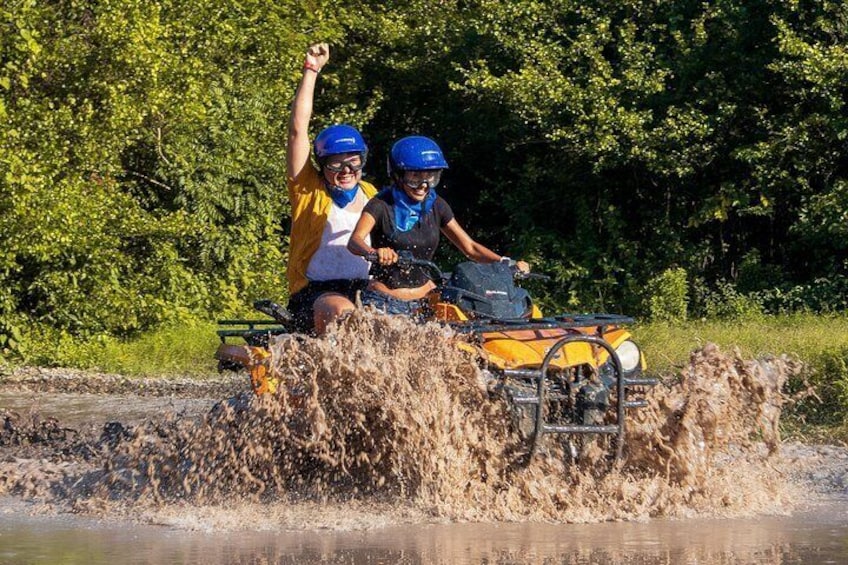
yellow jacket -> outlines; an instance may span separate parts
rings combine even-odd
[[[307,164],[297,178],[288,178],[288,191],[291,205],[292,223],[287,274],[290,296],[307,286],[308,282],[306,275],[309,262],[319,246],[332,204],[332,200],[325,188],[323,179],[315,168]],[[359,185],[370,200],[377,192],[376,188],[371,184],[361,180]]]

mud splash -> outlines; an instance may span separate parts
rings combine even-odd
[[[626,458],[621,466],[610,465],[600,443],[589,443],[576,463],[554,439],[526,466],[515,464],[522,442],[511,430],[509,413],[499,400],[490,398],[474,359],[453,344],[462,338],[437,325],[418,326],[403,318],[357,313],[323,339],[285,337],[273,347],[272,369],[286,383],[275,396],[244,395],[221,403],[200,420],[174,414],[133,427],[115,423],[96,436],[45,439],[36,419],[29,427],[8,415],[0,443],[7,455],[0,467],[0,491],[40,499],[74,511],[136,514],[154,509],[158,520],[176,519],[188,506],[208,515],[264,512],[264,519],[286,522],[281,512],[307,521],[318,505],[356,514],[414,516],[413,520],[590,522],[670,516],[730,516],[786,512],[798,498],[796,490],[772,463],[779,444],[778,423],[783,402],[782,385],[801,368],[786,358],[747,361],[709,345],[696,352],[678,379],[648,392],[649,408],[631,413]],[[38,459],[8,447],[27,436],[47,446]],[[246,500],[259,505],[243,509]]]

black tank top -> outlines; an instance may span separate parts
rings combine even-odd
[[[454,218],[452,210],[445,200],[437,196],[430,211],[422,217],[409,231],[403,232],[397,230],[394,217],[394,200],[390,189],[382,191],[367,203],[364,210],[376,220],[375,225],[370,234],[371,246],[375,248],[389,247],[398,252],[407,250],[417,259],[432,260],[439,242],[441,229]],[[432,279],[425,268],[414,266],[405,270],[396,265],[385,267],[375,264],[370,271],[374,279],[380,281],[390,288],[417,288]]]

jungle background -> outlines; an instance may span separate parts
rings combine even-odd
[[[319,78],[312,132],[341,121],[360,127],[371,148],[365,178],[385,184],[385,157],[393,140],[412,133],[437,139],[451,165],[440,190],[471,235],[498,251],[527,260],[555,280],[532,290],[549,310],[626,312],[653,323],[684,323],[691,320],[760,321],[764,315],[840,315],[848,300],[848,5],[842,2],[777,0],[653,1],[517,0],[326,0],[265,2],[256,0],[3,0],[0,18],[0,348],[5,359],[61,363],[61,352],[82,341],[126,340],[163,328],[246,312],[255,297],[284,301],[289,209],[285,186],[285,143],[289,106],[308,44],[322,40],[331,44],[331,60]],[[835,392],[848,406],[847,343],[832,358],[841,367]],[[459,258],[444,244],[437,259],[447,268]]]

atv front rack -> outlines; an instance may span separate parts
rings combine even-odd
[[[616,459],[622,459],[626,437],[626,409],[646,407],[647,403],[643,398],[632,398],[630,393],[634,387],[650,387],[658,384],[659,379],[641,377],[641,372],[631,372],[630,376],[625,375],[621,362],[613,345],[601,337],[611,329],[634,322],[630,317],[611,314],[564,314],[556,316],[542,318],[498,319],[480,319],[450,324],[457,332],[464,333],[482,334],[531,330],[536,331],[562,329],[573,331],[552,344],[538,367],[512,368],[499,369],[499,373],[506,379],[533,384],[512,394],[511,399],[515,404],[528,406],[535,414],[533,430],[528,439],[530,459],[538,450],[544,434],[594,434],[613,435],[616,439]],[[568,345],[581,342],[603,349],[608,353],[612,369],[610,392],[616,400],[615,422],[603,424],[554,423],[546,412],[549,401],[560,401],[565,398],[550,385],[552,381],[548,374],[552,363],[558,358],[562,349]],[[584,333],[590,328],[595,335]]]
[[[644,408],[648,403],[643,399],[628,399],[628,392],[633,387],[651,387],[658,383],[659,379],[637,376],[626,376],[614,347],[604,338],[575,332],[554,343],[548,351],[539,368],[500,369],[500,373],[505,377],[535,383],[535,394],[513,395],[512,400],[515,404],[535,406],[534,430],[528,440],[530,447],[528,460],[538,451],[543,434],[603,434],[616,436],[616,459],[623,458],[626,435],[626,409],[631,408]],[[605,349],[612,363],[614,384],[612,390],[616,400],[616,422],[611,424],[559,424],[551,423],[544,412],[550,392],[548,372],[552,361],[557,358],[562,348],[569,344],[578,342],[586,343]],[[564,314],[557,316],[543,318],[493,319],[481,319],[451,324],[456,331],[463,333],[509,332],[519,330],[581,329],[594,328],[600,336],[609,328],[633,323],[633,318],[614,314]]]
[[[616,459],[622,459],[626,433],[625,418],[625,410],[629,408],[641,408],[647,405],[645,399],[627,400],[627,388],[638,386],[655,386],[659,381],[654,378],[630,378],[624,377],[620,359],[611,344],[601,338],[585,335],[573,335],[562,338],[551,347],[539,369],[503,369],[504,376],[530,379],[536,382],[536,395],[517,396],[512,399],[517,404],[536,405],[535,429],[530,441],[530,458],[537,452],[542,436],[549,433],[560,434],[607,434],[616,436]],[[544,412],[548,392],[546,384],[548,370],[552,360],[556,358],[560,350],[567,345],[576,342],[588,343],[604,349],[608,352],[613,364],[617,405],[616,423],[612,424],[584,425],[559,425],[549,423]]]

